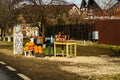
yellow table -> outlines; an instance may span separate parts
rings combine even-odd
[[[66,56],[68,57],[72,55],[72,53],[75,57],[76,55],[76,42],[54,42],[54,55],[56,58],[56,45],[65,45],[66,47]],[[64,56],[64,51],[62,51],[62,55]],[[74,50],[74,51],[73,52],[73,50]]]

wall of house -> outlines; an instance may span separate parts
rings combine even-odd
[[[96,24],[96,29],[99,33],[99,37],[98,42],[100,44],[115,45],[116,45],[120,46],[120,20],[98,20],[97,22],[96,20],[95,26]]]

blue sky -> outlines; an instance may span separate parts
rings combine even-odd
[[[109,0],[95,0],[97,4],[99,4],[100,7],[103,8],[105,4],[103,3],[106,3],[106,5]],[[80,6],[82,1],[83,0],[65,0],[72,3],[74,3],[78,6]],[[117,0],[112,0],[110,5],[112,6],[116,1],[119,1]],[[85,0],[87,1],[89,0]]]
[[[109,0],[95,0],[97,4],[100,4],[98,5],[102,8],[104,8],[106,2],[106,5]],[[64,0],[71,3],[75,3],[78,7],[80,7],[82,0]],[[110,5],[111,6],[107,6],[109,7],[113,6],[116,2],[117,1],[119,0],[110,0],[112,1]],[[48,3],[52,0],[42,0],[46,2],[44,3]],[[87,1],[89,0],[85,0]]]
[[[74,3],[78,5],[79,7],[80,5],[82,0],[66,0],[66,1]]]

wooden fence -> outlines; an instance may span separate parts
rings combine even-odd
[[[55,35],[59,33],[60,32],[63,34],[67,35],[67,39],[70,38],[68,39],[82,40],[91,40],[92,38],[92,32],[95,28],[96,27],[92,24],[86,23],[82,23],[80,24],[76,24],[62,25],[58,25],[52,26],[54,25],[50,26],[50,25],[46,27],[45,28],[45,36],[50,37],[51,35]]]
[[[99,37],[98,42],[100,44],[115,45],[116,45],[120,46],[120,20],[99,20],[95,22],[96,28],[96,29],[99,33]]]
[[[55,26],[47,25],[45,28],[45,35],[46,37],[50,37],[51,35],[55,35],[59,33],[60,31],[62,34],[66,34],[68,36],[66,37],[70,39],[81,40],[92,40],[90,41],[94,40],[92,38],[93,35],[92,34],[93,31],[98,31],[99,35],[97,36],[99,36],[98,43],[101,44],[113,45],[117,45],[120,46],[120,20],[97,20],[95,21],[87,21],[83,23],[77,24],[61,25],[53,25]]]

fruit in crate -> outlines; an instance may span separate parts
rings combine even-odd
[[[24,51],[25,51],[29,50],[29,47],[24,47]]]
[[[42,51],[42,47],[40,46],[38,46],[38,53],[40,53],[41,55]]]
[[[29,50],[33,50],[35,48],[33,46],[29,46]]]
[[[36,45],[32,42],[30,42],[29,45],[33,47]]]
[[[25,45],[24,51],[25,50],[33,50],[35,45],[34,44],[33,42],[27,42]]]
[[[36,46],[34,46],[34,52],[37,53],[38,53],[38,47]]]
[[[24,45],[27,47],[31,44],[28,42]]]

